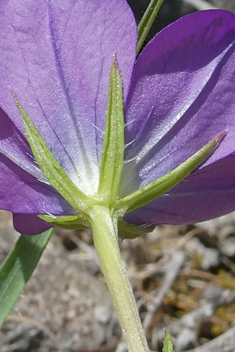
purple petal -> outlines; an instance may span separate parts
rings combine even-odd
[[[234,116],[235,108],[235,52],[235,14],[220,10],[195,13],[182,18],[159,33],[145,49],[136,62],[126,106],[127,125],[126,138],[127,143],[134,142],[126,149],[126,159],[132,161],[125,166],[122,194],[141,187],[160,177],[176,167],[223,131],[227,130],[227,135],[213,154],[207,161],[207,165],[232,153],[235,149],[235,120]]]
[[[15,229],[20,233],[26,235],[36,235],[45,231],[52,227],[49,223],[46,222],[41,219],[35,214],[36,215],[20,214],[13,214],[13,224]]]
[[[37,164],[29,146],[29,144],[26,139],[23,135],[0,107],[0,120],[1,124],[0,135],[0,152],[24,170],[38,179],[45,183],[48,183],[47,179],[42,173]]]
[[[98,164],[100,156],[103,136],[101,131],[104,125],[108,91],[109,75],[114,53],[116,54],[124,82],[124,92],[127,93],[136,50],[136,24],[132,13],[125,0],[81,0],[77,1],[71,0],[40,0],[9,0],[0,2],[0,106],[23,134],[23,127],[13,99],[10,92],[10,88],[15,92],[23,106],[52,150],[57,159],[78,187],[88,193],[92,193],[97,188],[98,180]]]
[[[63,214],[69,214],[73,213],[72,207],[50,186],[47,184],[39,181],[34,177],[19,167],[2,154],[0,154],[0,208],[14,213],[39,214],[41,213],[58,215]]]
[[[199,222],[227,214],[235,209],[235,154],[229,156],[201,169],[194,172],[169,192],[147,205],[127,215],[125,220],[138,225],[151,224],[171,224],[175,225]]]

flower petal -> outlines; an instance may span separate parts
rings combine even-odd
[[[26,235],[36,235],[41,233],[52,227],[52,225],[46,222],[41,219],[35,214],[13,214],[13,224],[15,229],[20,233]]]
[[[211,219],[229,213],[235,209],[235,155],[233,154],[208,166],[194,172],[169,192],[166,194],[145,206],[127,215],[124,220],[137,225],[152,224],[171,224],[176,225],[193,223]]]
[[[0,153],[0,208],[14,213],[39,214],[41,213],[46,214],[53,214],[57,215],[64,214],[72,214],[72,208],[53,188],[47,184],[39,181],[27,172],[23,170],[5,156]]]
[[[60,163],[78,187],[90,194],[97,189],[99,176],[97,163],[99,163],[103,136],[101,130],[104,126],[108,92],[109,74],[114,54],[116,54],[124,83],[124,90],[126,95],[129,83],[136,50],[136,24],[132,13],[125,0],[78,0],[59,0],[55,1],[47,0],[27,0],[23,1],[13,0],[3,0],[0,4],[0,105],[23,134],[23,130],[19,115],[10,91],[12,89]]]
[[[47,179],[42,173],[37,164],[29,146],[29,144],[26,139],[23,135],[17,128],[14,124],[0,107],[0,121],[1,125],[0,134],[0,152],[24,170],[38,179],[45,183],[48,183]]]
[[[124,178],[121,193],[125,195],[127,191],[142,187],[165,174],[179,165],[222,131],[227,131],[225,138],[217,149],[206,162],[207,165],[235,151],[235,120],[234,116],[235,108],[235,87],[233,83],[235,79],[235,15],[226,11],[218,11],[196,12],[179,20],[166,28],[155,37],[145,49],[136,62],[126,107],[127,120],[126,143],[134,142],[127,147],[126,154],[127,163],[123,172]]]

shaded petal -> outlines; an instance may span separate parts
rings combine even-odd
[[[6,157],[0,153],[0,207],[1,209],[10,211],[14,213],[39,214],[41,213],[58,215],[63,214],[69,214],[73,213],[72,207],[51,187],[49,185],[39,181],[34,177],[16,165]]]
[[[127,124],[126,143],[134,142],[126,149],[126,159],[135,159],[125,166],[123,184],[121,192],[125,194],[130,189],[140,188],[165,174],[176,167],[192,155],[221,132],[226,130],[227,134],[219,147],[207,161],[207,165],[235,151],[235,120],[234,116],[235,106],[235,85],[231,83],[235,81],[235,15],[229,12],[217,10],[194,13],[180,19],[160,32],[145,49],[136,62],[126,107]]]
[[[124,90],[126,94],[129,83],[136,50],[136,24],[132,13],[125,0],[79,0],[59,0],[55,1],[47,0],[27,0],[23,1],[13,0],[2,0],[0,4],[0,105],[23,134],[22,124],[9,88],[13,89],[25,109],[52,150],[57,159],[76,184],[87,193],[91,193],[96,189],[98,181],[98,166],[101,150],[103,136],[100,131],[104,125],[108,91],[109,74],[114,53],[116,54],[124,82]]]
[[[193,223],[211,219],[228,213],[235,210],[235,154],[229,156],[201,169],[194,172],[166,194],[147,205],[127,215],[125,220],[138,225],[151,224],[171,224],[176,225]]]
[[[0,107],[0,122],[1,126],[0,133],[0,152],[12,161],[17,165],[38,179],[45,183],[48,183],[47,179],[42,173],[38,166],[32,153],[28,142],[24,136],[10,119]]]
[[[41,219],[35,214],[36,215],[22,214],[13,214],[13,224],[15,229],[20,233],[26,235],[36,235],[43,232],[52,227],[49,223],[46,222]]]

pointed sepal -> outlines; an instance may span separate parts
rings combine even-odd
[[[141,236],[154,230],[155,226],[150,225],[146,226],[138,226],[131,224],[128,223],[124,221],[119,221],[118,224],[118,236],[123,239],[134,239]]]
[[[124,161],[124,150],[125,146],[124,139],[124,122],[123,99],[123,91],[121,74],[120,74],[116,58],[114,57],[110,75],[109,89],[108,106],[107,110],[104,140],[100,169],[100,181],[98,193],[107,204],[111,204],[115,201],[118,194],[119,187]]]
[[[207,144],[192,156],[172,171],[160,178],[146,186],[119,200],[116,204],[116,209],[125,209],[126,213],[130,212],[147,204],[159,197],[166,192],[173,188],[185,178],[193,171],[203,162],[208,158],[208,157],[215,149],[224,137],[227,131],[223,131],[223,132]]]
[[[42,215],[38,215],[40,218],[49,223],[55,226],[61,227],[61,228],[74,230],[81,229],[89,228],[90,226],[88,222],[81,216],[77,215],[57,216],[41,214]]]
[[[48,180],[52,187],[54,187],[61,195],[65,199],[78,211],[83,211],[84,209],[85,203],[89,203],[88,198],[84,193],[79,190],[68,176],[56,159],[41,136],[39,132],[28,115],[24,108],[23,108],[14,92],[12,92],[15,101],[19,111],[24,127],[27,139],[30,145],[33,154],[41,170]]]

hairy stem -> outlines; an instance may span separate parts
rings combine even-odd
[[[141,324],[132,289],[123,267],[118,242],[117,230],[108,208],[98,205],[93,207],[92,211],[90,215],[95,247],[100,261],[101,268],[104,274],[113,302],[129,352],[145,352],[149,351],[143,329]]]

